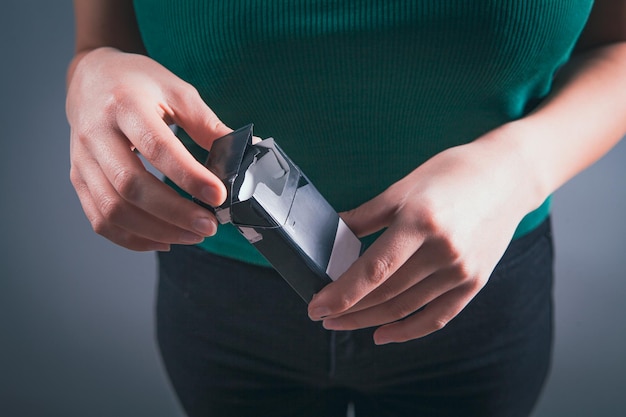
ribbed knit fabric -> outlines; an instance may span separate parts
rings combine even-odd
[[[178,0],[134,0],[138,21],[149,54],[182,78],[196,86],[207,103],[226,124],[234,128],[253,122],[257,136],[273,136],[338,211],[349,210],[372,198],[437,153],[452,146],[467,143],[501,124],[521,117],[550,91],[553,75],[568,58],[592,7],[593,0],[361,0],[240,0],[236,1]],[[263,265],[266,261],[232,228],[220,227],[219,234],[200,245],[215,253]],[[516,233],[516,238],[530,231],[548,215],[548,202],[523,220]],[[182,132],[181,137],[199,159],[204,156]]]

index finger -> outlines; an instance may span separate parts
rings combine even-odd
[[[225,187],[219,179],[194,158],[172,131],[157,110],[152,111],[137,112],[121,112],[117,117],[118,125],[122,132],[145,158],[156,168],[189,194],[196,196],[209,205],[216,206],[222,203],[226,197]]]
[[[328,285],[315,295],[309,306],[309,315],[312,320],[320,320],[325,317],[339,315],[348,310],[383,283],[401,267],[417,250],[424,243],[424,236],[416,231],[407,230],[406,225],[402,225],[398,222],[394,222],[338,280]]]

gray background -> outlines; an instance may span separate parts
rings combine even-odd
[[[64,117],[64,73],[73,49],[72,9],[70,1],[6,0],[0,13],[0,40],[2,44],[0,110],[2,132],[1,171],[0,310],[0,415],[25,417],[36,416],[125,416],[180,417],[181,413],[160,365],[153,337],[153,302],[155,282],[155,255],[135,253],[118,248],[92,233],[68,180],[69,165],[68,150],[69,130]],[[555,194],[554,220],[557,245],[556,325],[557,332],[553,370],[535,416],[614,416],[626,410],[626,328],[623,305],[626,301],[626,225],[622,217],[626,211],[626,140],[605,158]]]

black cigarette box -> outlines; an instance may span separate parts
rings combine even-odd
[[[219,223],[232,223],[242,234],[269,262],[296,292],[308,303],[316,292],[332,281],[337,279],[360,255],[362,247],[361,243],[334,210],[302,172],[271,138],[253,144],[253,125],[248,125],[216,140],[211,147],[205,166],[222,180],[227,190],[227,199],[221,206],[213,208]]]

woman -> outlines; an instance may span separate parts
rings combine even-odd
[[[626,59],[626,0],[460,2],[456,1],[361,1],[221,2],[148,0],[76,1],[77,51],[68,73],[67,115],[71,126],[71,178],[93,230],[129,250],[159,250],[160,278],[157,314],[159,345],[172,382],[188,415],[345,415],[348,402],[354,402],[356,416],[528,416],[536,402],[549,366],[552,332],[552,255],[548,198],[555,189],[605,154],[626,132]],[[199,163],[215,139],[252,121],[259,136],[273,136],[311,179],[357,235],[370,237],[368,249],[344,275],[318,293],[307,308],[257,252],[231,228],[218,226],[212,214],[187,199],[189,193],[216,207],[225,199],[225,187]],[[167,186],[147,172],[136,155],[136,149],[168,178]],[[178,139],[168,127],[179,125]]]

